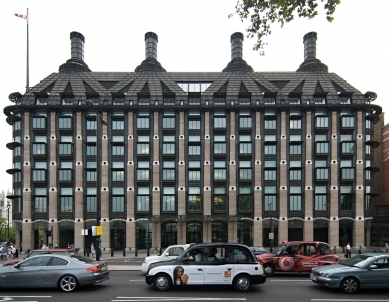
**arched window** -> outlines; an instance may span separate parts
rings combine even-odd
[[[196,222],[192,222],[187,224],[187,243],[202,243],[203,241],[203,227],[202,223]]]
[[[167,222],[161,226],[161,247],[164,248],[168,247],[168,246],[177,244],[177,223],[175,222]]]
[[[238,242],[241,243],[242,243],[248,246],[253,246],[253,225],[252,221],[239,221],[237,224],[237,234]]]
[[[213,222],[212,225],[212,242],[228,242],[228,227],[226,223],[220,222]]]

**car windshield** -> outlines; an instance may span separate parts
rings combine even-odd
[[[342,260],[342,265],[353,267],[358,267],[360,268],[365,266],[369,263],[375,258],[370,256],[364,255],[356,255],[356,256]]]
[[[278,247],[273,248],[273,253],[275,254],[279,254],[284,250],[285,246],[284,244],[281,244],[277,246]]]

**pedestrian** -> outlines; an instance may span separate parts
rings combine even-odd
[[[346,248],[344,245],[342,248],[341,254],[342,253],[344,257],[347,257],[346,252]]]
[[[12,253],[13,250],[11,245],[11,243],[8,247],[7,253],[8,259],[13,259],[13,251]]]
[[[8,249],[5,243],[2,248],[3,258],[4,259],[8,259]]]
[[[346,256],[347,254],[346,258],[351,258],[351,247],[349,242],[346,246]]]
[[[386,243],[384,248],[386,253],[388,253],[389,251],[389,247],[388,243]]]
[[[93,258],[95,253],[95,249],[94,244],[92,241],[90,248],[91,257]]]

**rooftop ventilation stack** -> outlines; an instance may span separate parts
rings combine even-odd
[[[85,40],[84,36],[80,33],[76,32],[71,32],[70,34],[71,46],[71,59],[67,60],[66,63],[62,64],[59,68],[59,72],[72,71],[84,72],[88,72],[92,71],[88,68],[88,66],[84,61],[84,46]]]
[[[305,35],[303,39],[304,47],[304,62],[302,63],[297,71],[308,71],[316,73],[327,73],[328,71],[328,67],[319,60],[316,57],[316,49],[317,33],[315,32],[310,32]]]
[[[243,60],[243,45],[244,37],[242,33],[238,32],[237,32],[233,34],[232,34],[230,39],[231,45],[231,61],[230,61],[225,69],[223,69],[223,72],[240,71],[253,71],[252,67],[248,65],[246,61]]]
[[[158,61],[157,58],[157,51],[158,37],[155,33],[151,32],[147,32],[145,35],[145,59],[135,70],[135,72],[144,71],[153,71],[166,72],[166,71]]]

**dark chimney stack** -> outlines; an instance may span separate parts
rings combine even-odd
[[[155,33],[151,32],[149,32],[145,34],[145,59],[152,58],[156,60],[157,60],[157,49],[158,37]]]
[[[303,36],[304,50],[304,62],[302,63],[297,71],[306,71],[318,73],[328,72],[328,67],[319,60],[316,57],[316,49],[317,33],[315,32],[310,32]]]
[[[88,72],[92,71],[87,67],[89,66],[84,62],[84,46],[85,40],[84,36],[80,33],[76,32],[70,32],[71,48],[71,59],[67,60],[66,63],[62,64],[59,68],[59,72]]]
[[[252,72],[253,70],[251,66],[247,64],[247,62],[243,60],[243,43],[244,37],[242,33],[238,32],[237,32],[233,34],[232,34],[230,39],[231,45],[231,60],[228,64],[226,68],[223,69],[223,72],[240,71],[248,71]]]
[[[242,59],[243,57],[243,45],[244,37],[242,33],[238,32],[232,34],[230,39],[231,45],[231,60],[238,58]]]
[[[77,32],[72,32],[70,33],[71,47],[71,58],[73,59],[77,59],[83,61],[84,59],[84,47],[85,39],[83,35]]]
[[[166,71],[158,61],[157,58],[157,50],[158,38],[157,34],[156,34],[152,32],[147,32],[145,35],[145,59],[140,65],[136,67],[135,71],[137,72],[142,71],[151,71],[166,72]]]
[[[304,47],[304,60],[311,59],[316,59],[316,47],[317,33],[315,32],[310,32],[305,35],[303,39]]]

